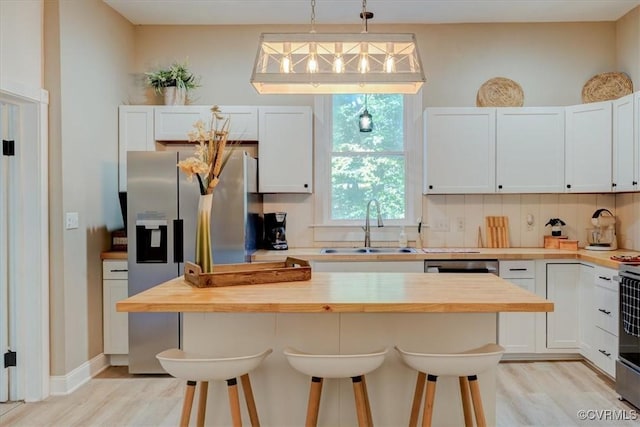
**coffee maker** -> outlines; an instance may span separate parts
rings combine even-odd
[[[592,216],[591,221],[594,226],[595,227],[587,229],[587,238],[588,244],[584,249],[593,250],[617,250],[617,241],[615,229],[616,218],[608,209],[597,209]]]
[[[265,249],[274,250],[287,250],[288,248],[286,237],[286,212],[276,212],[274,213],[264,213],[264,228],[265,232],[264,245]]]

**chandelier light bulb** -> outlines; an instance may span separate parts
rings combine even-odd
[[[283,57],[281,58],[280,71],[283,73],[287,74],[291,72],[292,70],[292,64],[290,52],[291,51],[290,42],[285,42],[283,45]]]
[[[361,43],[360,51],[360,55],[358,64],[358,68],[359,72],[364,74],[365,73],[369,72],[370,69],[369,64],[368,52],[368,48],[367,44],[363,42],[364,43]]]
[[[344,68],[344,61],[342,53],[342,43],[340,42],[336,42],[334,46],[335,55],[334,58],[333,67],[333,71],[336,73],[342,73],[345,71]]]
[[[384,69],[386,73],[395,73],[396,69],[394,53],[394,48],[393,43],[387,43],[386,46],[387,55],[385,61],[384,65]]]
[[[310,73],[317,73],[318,71],[318,63],[315,43],[310,43],[309,48],[309,56],[307,64],[307,71]]]

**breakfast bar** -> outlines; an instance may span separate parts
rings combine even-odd
[[[408,424],[416,373],[402,363],[393,349],[395,345],[414,352],[459,352],[496,341],[497,312],[553,312],[553,303],[490,274],[353,273],[314,273],[309,281],[206,288],[195,288],[180,276],[117,303],[117,310],[127,312],[183,312],[182,345],[185,351],[221,357],[253,354],[271,347],[274,352],[250,375],[262,426],[294,426],[304,424],[309,379],[291,368],[282,353],[284,348],[290,346],[306,352],[329,354],[370,352],[383,348],[390,349],[382,366],[366,377],[374,421],[377,426],[395,426]],[[357,424],[350,381],[326,380],[322,395],[319,426],[348,426]],[[463,421],[457,378],[444,378],[438,382],[434,413],[434,425],[462,425]],[[210,383],[206,425],[231,425],[226,402],[224,384]],[[496,384],[494,370],[478,375],[488,424],[495,425]]]

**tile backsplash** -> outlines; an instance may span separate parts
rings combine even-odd
[[[551,228],[545,225],[550,218],[561,218],[566,224],[562,232],[570,239],[578,240],[580,248],[586,246],[587,228],[591,228],[591,217],[595,210],[602,208],[609,209],[617,218],[616,228],[619,248],[640,250],[640,193],[623,193],[619,194],[505,194],[477,195],[431,195],[422,197],[422,216],[425,226],[422,232],[423,247],[477,247],[479,227],[485,245],[486,241],[484,216],[507,216],[509,220],[510,246],[515,247],[542,247],[545,235],[551,234]],[[313,226],[314,222],[313,195],[294,195],[274,194],[265,196],[265,212],[281,210],[288,212],[287,221],[287,237],[290,247],[311,247],[352,244],[359,245],[361,241],[348,242],[342,241],[331,242],[314,240]],[[410,246],[415,245],[417,234],[416,227],[406,227]],[[373,245],[390,246],[390,242],[378,242],[374,238]],[[531,215],[534,221],[531,225],[527,224],[527,215]]]

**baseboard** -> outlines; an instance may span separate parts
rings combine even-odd
[[[63,376],[50,376],[50,395],[66,395],[71,393],[81,386],[88,382],[91,378],[105,369],[109,366],[109,358],[103,354],[100,354]]]

